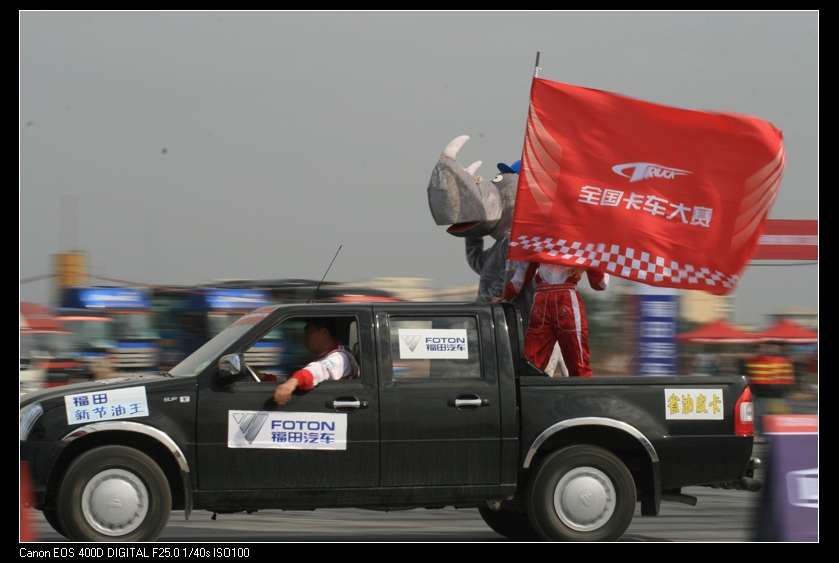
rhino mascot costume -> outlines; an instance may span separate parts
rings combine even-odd
[[[437,225],[450,225],[446,232],[465,239],[466,256],[469,266],[480,276],[477,300],[486,302],[503,300],[506,283],[511,279],[520,263],[507,261],[507,251],[515,204],[520,161],[510,165],[498,164],[499,173],[490,180],[474,175],[482,161],[478,161],[465,168],[456,159],[457,153],[470,137],[464,135],[456,138],[447,145],[434,168],[428,187],[428,197],[431,213]],[[526,332],[534,293],[532,285],[522,291],[517,299],[522,315],[523,327]],[[557,345],[547,370],[551,374],[558,364],[563,374],[567,373]],[[489,236],[496,241],[488,249],[484,249],[484,236]]]
[[[470,266],[480,277],[477,301],[497,301],[503,297],[507,264],[506,254],[512,222],[518,179],[517,170],[503,164],[498,164],[500,173],[490,180],[473,175],[482,162],[477,162],[464,169],[456,159],[456,154],[469,137],[462,136],[453,140],[442,153],[432,174],[428,189],[428,196],[431,213],[437,225],[449,225],[447,232],[455,236],[465,238],[467,260]],[[491,236],[496,241],[489,249],[484,249],[484,236]]]

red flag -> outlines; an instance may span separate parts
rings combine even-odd
[[[748,116],[685,110],[653,104],[607,92],[534,79],[509,251],[509,259],[587,267],[651,285],[700,290],[719,295],[730,293],[739,281],[742,270],[755,253],[764,224],[775,201],[785,162],[782,133],[771,123]]]

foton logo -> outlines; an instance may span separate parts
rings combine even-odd
[[[622,164],[613,166],[612,170],[617,174],[625,177],[630,178],[630,183],[651,178],[656,178],[673,179],[679,175],[688,175],[693,173],[685,170],[676,169],[650,163],[637,162],[633,163]],[[631,176],[625,171],[632,170]]]
[[[252,443],[258,434],[265,422],[268,416],[266,413],[234,413],[233,417],[236,422],[237,423],[242,434],[248,443]]]
[[[403,334],[402,339],[406,346],[413,352],[416,348],[416,347],[419,342],[421,337],[418,335],[410,335],[404,336]]]

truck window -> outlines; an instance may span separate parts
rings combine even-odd
[[[314,355],[306,349],[304,337],[304,329],[307,317],[293,317],[285,319],[251,347],[245,354],[246,362],[257,370],[288,378],[296,371],[303,368],[314,359]],[[355,317],[348,316],[334,317],[338,339],[352,352],[360,366],[361,362],[361,356],[359,348],[358,322]]]
[[[405,381],[435,379],[479,379],[483,377],[481,370],[479,336],[477,319],[473,316],[455,316],[423,317],[391,316],[389,320],[390,342],[393,377],[395,381]]]

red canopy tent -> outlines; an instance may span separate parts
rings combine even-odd
[[[773,326],[758,335],[762,342],[771,343],[796,344],[809,344],[818,343],[818,333],[805,328],[791,321],[784,319],[779,319]]]
[[[753,344],[761,342],[761,335],[759,335],[739,330],[729,324],[723,320],[717,320],[711,322],[696,329],[677,335],[677,340],[682,343],[699,344]]]

